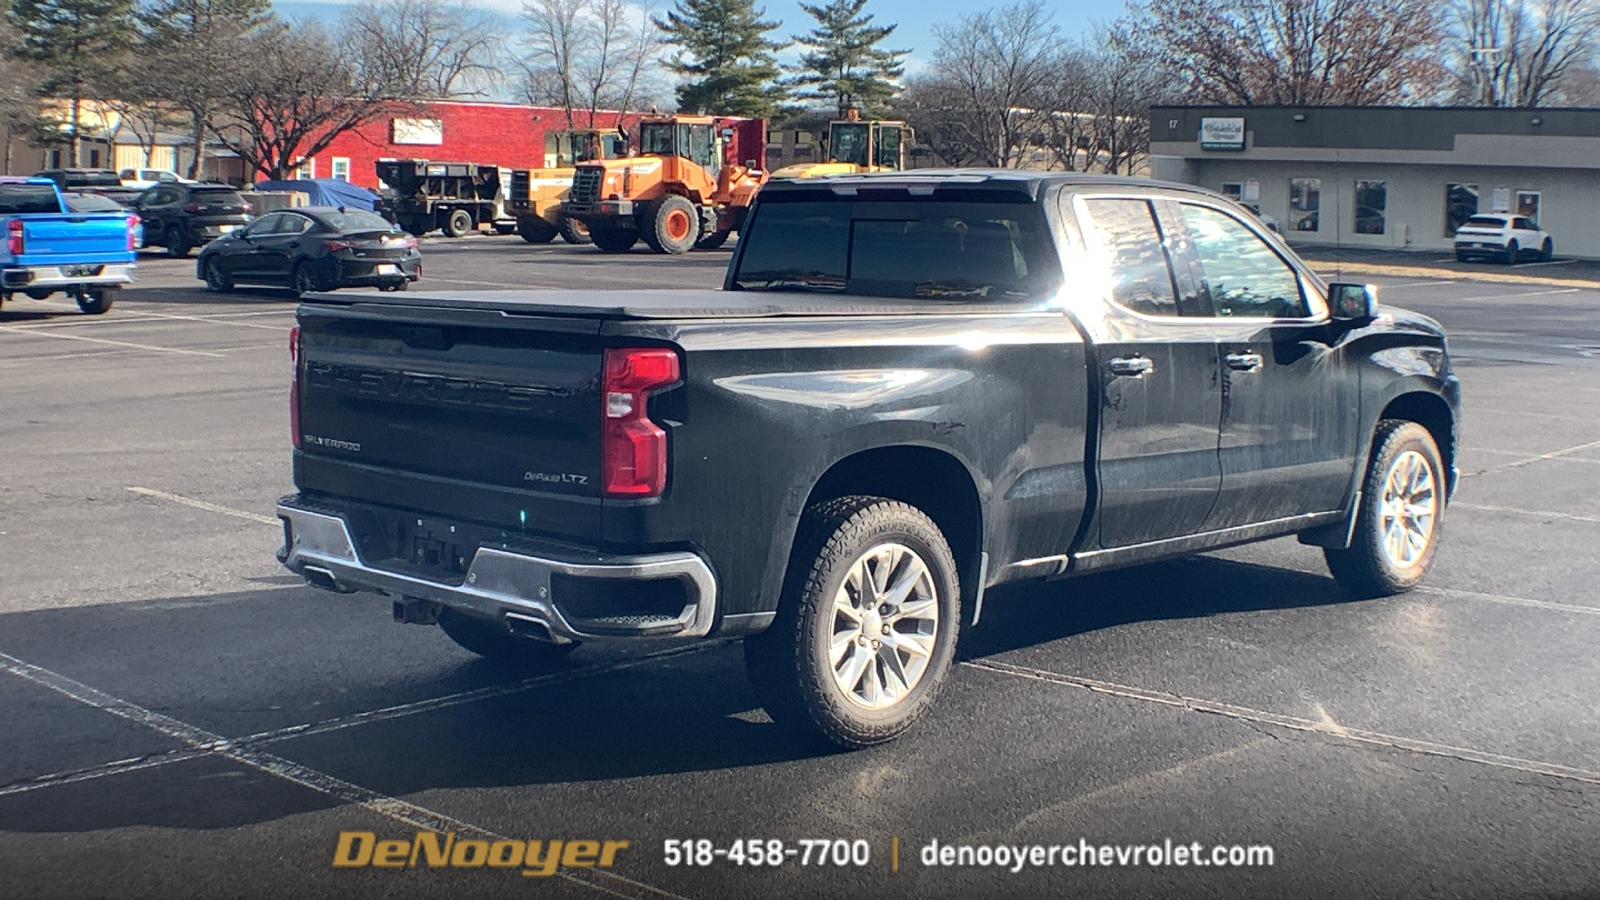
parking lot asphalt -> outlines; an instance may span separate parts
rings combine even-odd
[[[149,257],[113,312],[89,318],[61,299],[7,303],[0,320],[0,897],[839,897],[1600,897],[1600,362],[1600,289],[1471,283],[1452,276],[1380,279],[1383,301],[1430,313],[1447,325],[1466,400],[1460,488],[1448,512],[1444,543],[1424,586],[1403,597],[1355,602],[1335,588],[1317,552],[1287,539],[1091,577],[996,589],[960,643],[960,662],[932,714],[898,743],[858,753],[814,756],[785,743],[759,708],[732,643],[580,649],[557,671],[509,671],[477,659],[434,629],[391,624],[387,599],[313,591],[277,565],[273,500],[291,490],[285,402],[293,299],[284,291],[205,294],[188,262]],[[665,258],[485,237],[425,242],[427,283],[487,288],[717,286],[728,251]],[[338,833],[353,830],[401,840],[428,829],[470,838],[629,840],[613,866],[533,878],[514,869],[333,869]],[[921,860],[928,844],[1073,844],[1272,845],[1272,867],[928,867]],[[872,860],[865,866],[665,866],[665,839],[867,840]]]

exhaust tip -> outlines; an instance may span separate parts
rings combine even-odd
[[[505,613],[506,623],[513,634],[549,643],[559,644],[570,643],[570,641],[559,638],[554,634],[547,623],[540,619],[516,613]]]
[[[354,593],[355,589],[346,586],[339,582],[330,570],[320,567],[309,565],[305,565],[300,572],[306,582],[313,587],[337,593],[345,594]]]

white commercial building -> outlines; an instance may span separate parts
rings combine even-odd
[[[1529,216],[1553,236],[1560,255],[1600,258],[1600,109],[1510,109],[1383,107],[1228,107],[1162,106],[1151,109],[1151,176],[1193,184],[1226,193],[1275,222],[1291,244],[1449,251],[1455,227],[1476,212],[1507,211]]]

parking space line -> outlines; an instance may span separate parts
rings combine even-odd
[[[1600,441],[1590,442],[1520,459],[1515,461],[1498,465],[1472,473],[1463,473],[1463,477],[1473,476],[1522,466],[1600,447]]]
[[[188,506],[199,509],[214,512],[268,525],[278,526],[282,523],[276,518],[177,495],[162,491],[136,486],[129,486],[125,489],[130,492]]]
[[[358,806],[411,827],[439,832],[454,832],[499,841],[506,836],[408,801],[386,795],[282,757],[238,745],[223,736],[126,701],[55,672],[0,652],[0,670],[58,693],[80,703],[143,726],[189,745],[192,750],[219,756],[348,804]],[[682,900],[686,898],[602,869],[559,870],[554,874],[582,886],[621,898],[654,897]]]
[[[1515,299],[1524,297],[1528,297],[1575,293],[1584,290],[1593,290],[1593,288],[1568,288],[1516,293],[1500,293],[1492,295],[1483,295],[1453,298],[1458,301],[1499,300]]]
[[[32,336],[81,341],[156,352],[217,358],[226,358],[224,354],[215,352],[166,347],[76,335],[50,332],[36,329],[25,329],[20,327],[0,325],[0,331],[12,332]]]
[[[1420,586],[1413,589],[1420,592],[1456,598],[1471,599],[1569,613],[1600,616],[1600,607],[1593,607],[1487,593],[1460,589],[1425,586]]]
[[[1492,454],[1494,455],[1524,457],[1525,451],[1511,451],[1480,447],[1464,448],[1464,452]],[[1600,459],[1592,459],[1584,457],[1558,456],[1551,456],[1549,461],[1595,464],[1600,464]]]
[[[142,311],[140,315],[157,319],[190,321],[232,326],[233,327],[251,328],[271,330],[280,332],[284,331],[283,326],[252,323],[208,318],[199,316],[161,313]]]
[[[1344,726],[1329,722],[1279,714],[1247,707],[1124,685],[991,660],[963,661],[962,666],[1007,676],[1078,688],[1122,698],[1220,716],[1294,731],[1324,735],[1331,739],[1385,747],[1499,768],[1586,783],[1600,785],[1600,772],[1542,761]]]
[[[1595,517],[1552,511],[1525,510],[1516,508],[1485,504],[1477,504],[1457,501],[1451,504],[1453,506],[1482,511],[1505,513],[1537,518],[1552,518],[1589,523],[1600,523],[1600,517]]]

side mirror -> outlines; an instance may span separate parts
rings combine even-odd
[[[1334,283],[1329,289],[1330,316],[1334,321],[1366,321],[1377,317],[1379,306],[1376,286],[1368,284],[1348,284]]]

